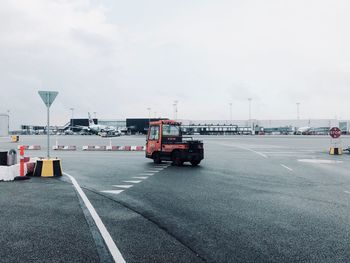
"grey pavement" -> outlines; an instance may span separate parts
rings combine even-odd
[[[29,180],[21,181],[0,183],[0,204],[1,210],[0,225],[1,229],[0,242],[0,262],[98,262],[99,258],[95,244],[74,190],[70,184],[54,179],[33,178]]]
[[[300,136],[198,136],[205,142],[205,158],[199,167],[175,167],[166,163],[161,167],[146,159],[143,152],[55,152],[54,156],[61,157],[64,171],[75,177],[86,193],[127,262],[349,262],[350,256],[349,236],[350,201],[350,155],[330,156],[327,152],[330,141],[329,137]],[[86,243],[90,239],[87,254],[92,255],[91,259],[99,259],[86,220],[82,220],[71,224],[72,231],[81,234]],[[63,136],[59,139],[67,145],[108,145],[110,140],[92,136]],[[143,145],[146,139],[141,136],[113,138],[112,145]],[[75,213],[79,212],[79,203],[73,189],[65,189],[64,201],[75,205]],[[37,184],[49,182],[57,187],[69,187],[65,175],[61,180],[45,181],[34,179]],[[0,193],[2,202],[21,186],[21,182],[7,184],[14,188]],[[45,144],[44,136],[29,136],[21,139],[32,144]],[[15,207],[25,208],[26,204],[16,201],[7,206],[13,210],[13,216],[20,212]],[[44,149],[38,152],[28,152],[32,157],[46,153]],[[344,137],[342,141],[344,146],[350,145],[350,137]],[[35,218],[45,218],[46,214],[40,211]],[[57,199],[47,201],[46,205],[57,202]],[[2,147],[9,147],[13,145],[3,142]],[[84,262],[84,254],[76,256]],[[55,214],[60,215],[61,211],[57,209]],[[1,183],[0,188],[8,185]],[[78,242],[76,247],[83,248]],[[12,228],[6,235],[11,235]],[[30,240],[31,235],[24,235]]]

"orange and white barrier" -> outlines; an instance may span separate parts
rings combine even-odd
[[[65,146],[55,145],[51,148],[53,148],[53,150],[62,151],[76,151],[77,149],[77,147],[75,146]]]
[[[106,151],[107,146],[83,146],[82,149],[84,151]]]
[[[24,150],[41,150],[41,146],[39,145],[19,145],[18,148],[19,151],[21,148],[22,147],[24,147]]]
[[[110,146],[83,146],[82,149],[84,151],[143,151],[145,150],[145,146],[114,146],[108,145]]]

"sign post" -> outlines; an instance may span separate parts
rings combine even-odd
[[[58,94],[58,92],[54,91],[38,91],[39,94],[45,104],[47,108],[47,159],[50,159],[50,111],[50,107],[57,96]]]
[[[331,137],[331,143],[330,154],[333,155],[341,155],[343,150],[341,146],[341,140],[340,138],[341,134],[341,130],[337,127],[332,127],[329,132],[329,134]]]

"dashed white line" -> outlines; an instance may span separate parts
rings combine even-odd
[[[145,171],[148,173],[156,173],[161,172],[159,170],[153,171],[149,170],[151,171]]]
[[[336,160],[322,159],[298,159],[299,162],[311,163],[318,164],[336,164],[343,163],[343,161]]]
[[[131,183],[136,184],[142,182],[141,180],[132,180],[128,181],[122,181],[126,183]]]
[[[232,146],[243,149],[249,151],[250,151],[265,158],[268,158],[268,156],[260,152],[253,150],[249,148],[244,147],[242,146],[232,145]]]
[[[74,177],[66,173],[62,173],[65,175],[69,177],[76,190],[82,199],[86,207],[90,213],[103,238],[115,262],[120,263],[124,263],[125,261],[111,236],[96,211],[87,197],[83,191]]]
[[[283,164],[280,164],[281,166],[290,171],[293,171],[293,169]]]
[[[348,191],[344,191],[344,193],[350,194],[350,192]]]
[[[132,187],[134,185],[111,185],[114,187],[123,188],[127,189]]]
[[[101,191],[99,192],[114,194],[119,194],[123,192],[125,190],[103,190],[105,191]]]
[[[153,173],[141,173],[137,175],[146,176],[151,176],[155,174]]]
[[[143,180],[149,178],[145,176],[141,177],[131,177],[137,179],[142,179]]]

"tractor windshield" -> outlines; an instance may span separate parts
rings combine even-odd
[[[163,132],[162,130],[163,136],[179,136],[181,135],[180,126],[178,125],[163,125]]]

